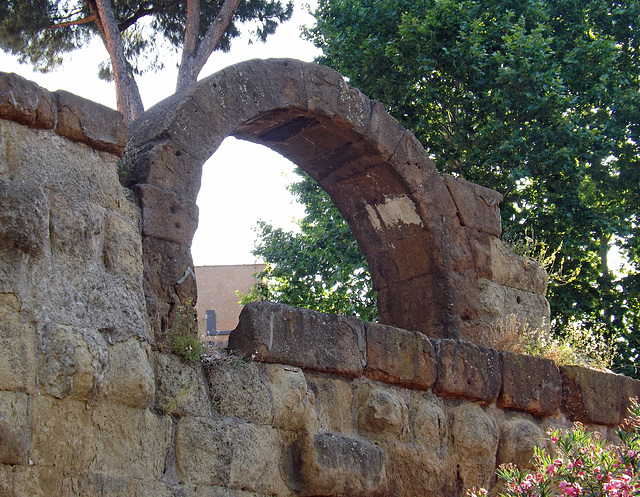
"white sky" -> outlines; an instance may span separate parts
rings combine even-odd
[[[292,219],[302,217],[305,211],[286,190],[284,186],[298,178],[292,172],[294,165],[276,153],[264,147],[231,138],[227,138],[203,169],[202,185],[198,201],[200,212],[199,226],[193,241],[192,252],[195,265],[249,264],[257,262],[251,252],[254,246],[256,220],[263,219],[288,230],[295,229]],[[97,65],[108,57],[100,41],[96,40],[89,48],[72,53],[62,68],[52,73],[44,74],[33,72],[29,66],[19,64],[16,58],[0,52],[0,71],[14,72],[50,90],[63,89],[113,108],[116,107],[114,85],[97,79]],[[309,0],[294,0],[294,13],[291,20],[280,26],[265,44],[255,43],[248,45],[246,37],[234,39],[230,53],[214,53],[201,73],[201,79],[229,65],[253,58],[288,57],[311,62],[319,53],[310,42],[301,39],[300,26],[313,24],[313,17],[308,14]],[[137,79],[146,109],[173,93],[177,74],[175,66],[177,56],[172,57],[161,72],[147,74]]]

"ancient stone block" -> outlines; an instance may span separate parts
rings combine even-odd
[[[155,392],[155,382],[154,373],[150,363],[150,352],[149,347],[144,345],[136,339],[132,338],[126,341],[116,343],[112,346],[107,347],[109,360],[109,377],[106,396],[107,400],[131,407],[138,408],[147,408],[151,405]]]
[[[154,141],[153,146],[136,155],[135,160],[125,155],[120,161],[120,167],[126,171],[125,184],[129,185],[138,177],[144,177],[147,184],[151,184],[163,189],[175,192],[179,197],[195,198],[200,190],[202,171],[200,161],[186,153],[180,146],[169,140]],[[150,163],[154,164],[154,168],[147,168]]]
[[[449,433],[449,428],[447,419],[440,400],[434,395],[430,393],[412,392],[409,407],[409,415],[411,431],[414,445],[423,447],[427,450],[433,452],[435,457],[446,451],[448,445]]]
[[[267,380],[262,380],[258,363],[246,362],[238,356],[231,356],[225,358],[209,360],[205,365],[205,373],[208,380],[208,384],[211,400],[211,405],[214,411],[221,416],[238,418],[269,425],[273,419],[274,413],[267,386]]]
[[[27,418],[28,400],[26,394],[17,392],[10,392],[0,391],[0,464],[17,465],[26,464],[27,460],[28,431],[26,426]]]
[[[302,496],[327,496],[348,495],[352,497],[365,497],[386,496],[388,491],[384,457],[382,450],[374,444],[332,433],[321,433],[305,437],[291,448],[287,458],[287,470],[292,488]]]
[[[515,314],[521,322],[525,323],[534,328],[544,328],[549,326],[550,310],[548,302],[543,295],[504,286],[490,280],[481,278],[476,289],[476,296],[479,300],[478,313],[478,318],[490,323],[503,319],[511,314]]]
[[[0,72],[0,118],[8,119],[37,128],[53,128],[56,120],[57,109],[55,105],[53,96],[50,92],[34,83],[16,74]]]
[[[502,370],[499,352],[495,350],[483,348],[468,342],[457,340],[444,339],[436,342],[437,366],[438,375],[434,389],[438,394],[447,397],[461,397],[490,403],[498,397],[502,383]]]
[[[40,387],[49,395],[61,399],[68,397],[80,400],[95,402],[104,394],[109,366],[109,361],[106,343],[101,335],[94,331],[80,329],[68,326],[57,325],[49,325],[40,335],[38,370],[38,379]]]
[[[265,370],[265,374],[269,381],[271,396],[273,404],[273,417],[272,426],[280,429],[294,431],[306,430],[310,432],[315,432],[321,427],[316,411],[314,394],[308,388],[305,376],[301,369],[283,365],[265,365],[260,366]]]
[[[349,377],[359,376],[363,372],[365,361],[365,351],[364,324],[359,320],[348,316],[332,315],[266,302],[255,302],[246,305],[241,312],[238,327],[230,334],[229,349],[241,353],[244,357],[271,363],[283,363],[307,369],[334,373]]]
[[[443,178],[452,196],[457,208],[461,224],[468,227],[483,231],[496,236],[500,236],[501,232],[501,224],[499,207],[502,197],[498,192],[490,189],[467,181],[461,178],[456,178],[450,175],[444,174]]]
[[[0,293],[0,390],[20,391],[32,394],[35,393],[36,363],[35,357],[34,342],[35,335],[33,325],[20,322],[20,304],[16,296],[10,293]]]
[[[559,409],[562,392],[562,378],[558,369],[554,362],[544,358],[506,352],[502,352],[503,378],[502,388],[498,401],[498,407],[521,410],[533,413],[539,416],[548,416],[553,414]]]
[[[450,497],[460,494],[459,481],[457,477],[455,464],[452,460],[451,455],[446,452],[436,453],[429,448],[412,446],[407,444],[396,443],[388,441],[377,442],[385,454],[385,464],[388,469],[388,497],[420,496],[439,497]]]
[[[469,489],[474,486],[488,488],[493,478],[496,465],[496,455],[498,447],[499,435],[497,424],[484,408],[474,403],[465,402],[451,410],[452,415],[451,434],[458,467],[458,474],[464,489]]]
[[[189,364],[178,356],[166,353],[155,353],[154,358],[154,367],[156,386],[156,392],[155,401],[156,407],[166,413],[181,416],[211,416],[211,408],[205,385],[200,370],[200,365]]]
[[[533,464],[534,448],[547,448],[547,444],[544,431],[536,424],[530,420],[522,416],[509,416],[502,421],[499,427],[500,433],[500,437],[497,454],[497,464],[505,464],[512,463],[518,466],[519,470],[533,469]]]
[[[105,151],[113,154],[120,155],[124,149],[127,138],[127,130],[122,114],[114,110],[65,91],[59,90],[54,93],[57,104],[57,114],[56,133],[76,141],[85,143],[95,149]]]
[[[405,401],[399,393],[393,389],[373,384],[364,384],[359,386],[356,392],[356,405],[357,427],[359,431],[374,440],[390,438],[404,442],[408,442],[409,427],[408,416],[408,408]]]
[[[367,343],[367,363],[364,374],[371,379],[416,389],[426,390],[432,387],[436,379],[436,369],[435,352],[433,346],[427,337],[418,332],[413,332],[374,323],[365,323]]]
[[[381,323],[390,324],[399,328],[419,331],[430,337],[440,338],[449,337],[459,337],[461,332],[461,319],[455,314],[458,310],[458,292],[454,292],[452,282],[456,275],[445,267],[434,267],[434,273],[406,281],[395,282],[378,289],[378,306]],[[434,309],[445,309],[435,314]]]
[[[502,285],[533,293],[540,295],[545,295],[548,282],[548,275],[542,266],[532,259],[521,257],[510,251],[498,237],[491,237],[489,240],[490,244],[491,264],[491,272],[493,281]]]
[[[198,216],[198,210],[197,205],[187,198],[181,197],[170,191],[164,190],[149,184],[144,184],[137,187],[140,194],[141,204],[143,208],[143,222],[142,227],[143,235],[182,244],[190,245],[197,226]]]
[[[181,482],[203,485],[223,485],[230,488],[269,495],[289,495],[288,488],[281,474],[282,452],[282,442],[279,437],[278,431],[270,427],[227,419],[222,421],[205,418],[186,417],[179,421],[176,434],[175,449],[177,474]]]
[[[42,254],[48,242],[49,234],[49,211],[47,198],[39,184],[20,181],[11,181],[0,179],[0,249],[10,250],[15,249],[31,255],[38,255]]]
[[[640,403],[640,381],[623,375],[619,375],[618,378],[620,382],[621,396],[621,407],[620,411],[621,415],[621,421],[629,415],[629,408],[631,404],[630,400],[636,398]]]
[[[372,143],[376,146],[383,160],[387,160],[391,158],[397,147],[403,138],[406,132],[395,119],[388,114],[385,110],[384,105],[380,102],[373,100],[371,103],[371,113],[369,129],[365,136]]]
[[[107,211],[105,219],[103,248],[102,255],[105,266],[109,270],[124,277],[131,288],[140,289],[143,279],[143,273],[142,246],[138,224],[136,219],[128,219],[118,214]]]
[[[351,385],[349,382],[339,378],[334,378],[322,375],[315,375],[311,373],[305,373],[309,388],[313,393],[315,398],[316,408],[324,431],[334,432],[338,432],[349,436],[353,430],[353,424],[351,408],[353,399],[353,393]]]
[[[619,423],[621,416],[621,384],[618,376],[579,366],[560,366],[563,384],[562,399],[562,410],[571,420],[613,426]]]
[[[31,437],[30,456],[35,466],[53,466],[70,472],[94,471],[118,475],[127,475],[133,478],[152,480],[159,480],[163,475],[166,455],[171,441],[171,420],[169,416],[157,416],[149,410],[135,409],[112,403],[100,403],[92,407],[85,402],[68,399],[60,400],[44,395],[31,398],[29,432]]]

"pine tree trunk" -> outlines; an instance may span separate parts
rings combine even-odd
[[[90,9],[95,10],[97,26],[111,60],[116,88],[117,108],[124,115],[125,122],[129,123],[145,111],[144,109],[137,85],[125,56],[123,42],[114,15],[111,0],[97,0],[88,2]]]

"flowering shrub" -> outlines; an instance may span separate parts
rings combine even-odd
[[[502,465],[498,470],[498,474],[505,482],[506,492],[499,494],[504,497],[524,496],[549,497],[553,496],[620,497],[640,495],[640,423],[640,407],[636,399],[632,399],[629,417],[616,432],[620,438],[620,445],[607,445],[600,434],[588,432],[582,424],[576,422],[573,428],[567,432],[555,429],[549,430],[548,435],[555,448],[553,456],[543,449],[535,449],[534,470],[522,472],[512,464]],[[489,495],[486,489],[473,489],[467,493],[467,497],[477,497]]]

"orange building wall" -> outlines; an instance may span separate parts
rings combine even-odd
[[[203,340],[216,342],[219,346],[226,344],[226,334],[216,339],[212,337],[207,337],[206,330],[206,310],[216,310],[216,330],[222,332],[228,332],[234,329],[238,323],[238,319],[242,306],[238,303],[239,298],[236,292],[245,293],[258,281],[253,275],[260,272],[265,268],[265,264],[249,264],[245,265],[234,265],[200,266],[195,267],[198,296],[197,309],[200,335]]]

